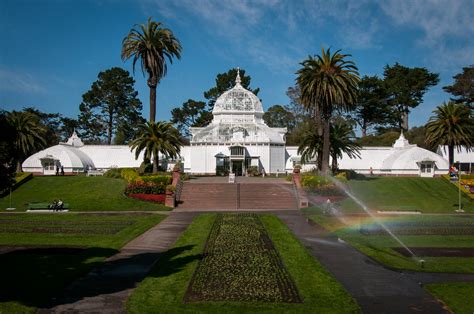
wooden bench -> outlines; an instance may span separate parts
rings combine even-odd
[[[48,207],[53,203],[44,203],[39,202],[35,203],[29,203],[28,205],[28,209],[31,210],[35,210],[50,209],[52,209]],[[69,209],[69,204],[67,203],[63,203],[63,208],[61,209]]]

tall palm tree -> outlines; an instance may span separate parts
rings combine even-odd
[[[46,127],[42,125],[36,116],[29,112],[21,112],[13,111],[7,114],[8,123],[16,130],[16,136],[13,144],[17,159],[17,172],[22,172],[21,164],[27,156],[46,146],[46,142],[45,137],[47,132]]]
[[[447,145],[450,165],[454,164],[454,147],[466,146],[468,149],[472,148],[474,141],[474,118],[469,108],[464,104],[457,104],[451,101],[438,107],[433,111],[434,115],[430,117],[429,121],[426,125],[426,143],[432,145]]]
[[[332,160],[332,170],[334,173],[337,169],[337,158],[342,158],[342,154],[346,153],[349,158],[360,158],[360,146],[354,142],[355,135],[353,129],[347,122],[341,120],[337,120],[330,124],[330,153]],[[298,148],[298,154],[300,154],[302,163],[306,163],[317,156],[318,169],[320,166],[323,143],[323,137],[319,135],[313,130],[307,130],[307,131],[302,138],[301,143]]]
[[[153,173],[157,173],[159,164],[159,153],[163,154],[166,158],[177,158],[180,153],[181,142],[178,131],[174,128],[172,124],[167,122],[147,122],[139,126],[139,134],[129,145],[132,151],[135,149],[135,158],[137,159],[142,151],[146,152],[144,158],[149,160],[153,160]]]
[[[315,117],[318,130],[318,135],[323,135],[322,161],[322,173],[326,175],[329,171],[330,137],[330,120],[335,109],[339,109],[344,111],[348,111],[352,109],[356,100],[359,77],[358,70],[353,61],[347,60],[348,54],[341,54],[339,50],[332,54],[329,47],[327,50],[322,49],[322,54],[314,57],[310,56],[300,64],[304,67],[297,71],[297,83],[301,90],[301,97],[304,105],[315,113]]]
[[[160,81],[167,74],[167,69],[166,58],[172,64],[174,56],[180,60],[182,47],[179,41],[170,29],[162,28],[162,23],[158,22],[152,21],[150,16],[146,25],[142,24],[138,28],[132,28],[127,36],[123,39],[121,55],[123,62],[133,57],[133,71],[135,71],[135,66],[138,60],[141,59],[141,69],[143,74],[148,73],[148,78],[147,83],[150,89],[150,122],[154,122],[156,113],[156,88]]]

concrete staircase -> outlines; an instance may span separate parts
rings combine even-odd
[[[285,183],[199,183],[184,182],[180,198],[177,209],[179,211],[186,211],[195,210],[199,211],[226,210],[280,210],[297,209],[297,203],[293,184]]]

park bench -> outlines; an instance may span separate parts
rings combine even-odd
[[[48,207],[52,204],[51,203],[43,202],[45,203],[40,202],[37,202],[33,203],[28,203],[28,209],[30,210],[34,210],[51,209]],[[63,209],[69,209],[69,204],[64,202],[62,210]]]
[[[98,170],[90,170],[88,171],[87,172],[87,176],[102,176],[105,174],[102,171]]]

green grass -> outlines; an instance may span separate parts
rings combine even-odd
[[[355,302],[342,287],[305,249],[276,216],[266,215],[260,216],[265,227],[280,255],[285,266],[288,270],[304,300],[301,304],[251,302],[207,302],[184,304],[183,301],[186,290],[200,259],[211,227],[215,218],[215,214],[205,214],[197,217],[172,248],[163,256],[150,274],[138,287],[134,292],[128,302],[127,308],[130,313],[147,313],[159,311],[164,313],[187,312],[191,313],[208,312],[214,312],[239,313],[243,312],[292,313],[296,312],[341,313],[352,313],[361,311]]]
[[[369,219],[357,217],[346,217],[342,220],[336,217],[332,217],[326,216],[313,210],[310,218],[343,239],[363,253],[388,266],[399,269],[433,272],[474,273],[474,258],[464,257],[421,257],[426,261],[425,268],[422,269],[416,259],[406,257],[391,249],[402,246],[388,235],[368,235],[360,233],[360,225],[365,226],[374,222]],[[398,237],[409,247],[432,247],[445,248],[474,247],[474,235],[402,235],[398,234]],[[457,225],[463,228],[470,226],[474,223],[474,217],[458,216],[423,216],[384,217],[380,218],[397,236],[397,227],[403,227],[404,223],[419,224],[420,228],[424,225],[431,223],[448,225],[452,224],[454,229]]]
[[[69,176],[46,176],[42,177],[35,177],[21,186],[12,193],[12,206],[20,210],[26,210],[29,202],[43,202],[50,203],[55,199],[60,199],[69,204],[72,211],[139,211],[170,210],[170,208],[163,205],[128,198],[123,194],[126,184],[125,180],[103,177]],[[0,199],[0,209],[4,209],[10,206],[10,199],[8,195]]]
[[[13,214],[9,215],[0,215],[0,227],[22,224],[29,228],[33,225],[40,228],[41,232],[31,232],[27,233],[9,232],[4,227],[0,233],[0,246],[25,246],[24,250],[0,254],[0,313],[20,313],[33,311],[37,308],[49,306],[53,296],[57,295],[71,282],[102,262],[108,257],[116,253],[125,244],[162,220],[166,216],[153,214],[141,215],[114,215],[66,214],[62,215],[48,214]],[[104,226],[115,227],[115,234],[91,234],[83,232],[82,226],[95,224],[99,230]],[[44,227],[52,225],[59,225],[72,226],[69,233],[44,233]]]
[[[424,213],[439,213],[446,212],[451,213],[458,208],[458,190],[452,184],[441,178],[409,178],[387,177],[377,177],[364,180],[350,180],[348,184],[351,191],[366,204],[368,208],[372,210],[397,211],[420,211]],[[361,210],[357,204],[349,198],[340,203],[342,208],[346,211],[351,212],[355,212]],[[465,211],[469,213],[474,213],[474,201],[462,193],[461,202]]]
[[[471,297],[474,295],[474,283],[470,282],[451,282],[447,283],[442,283],[430,284],[425,287],[436,297],[444,302],[454,314],[470,314],[474,313],[474,298]]]

